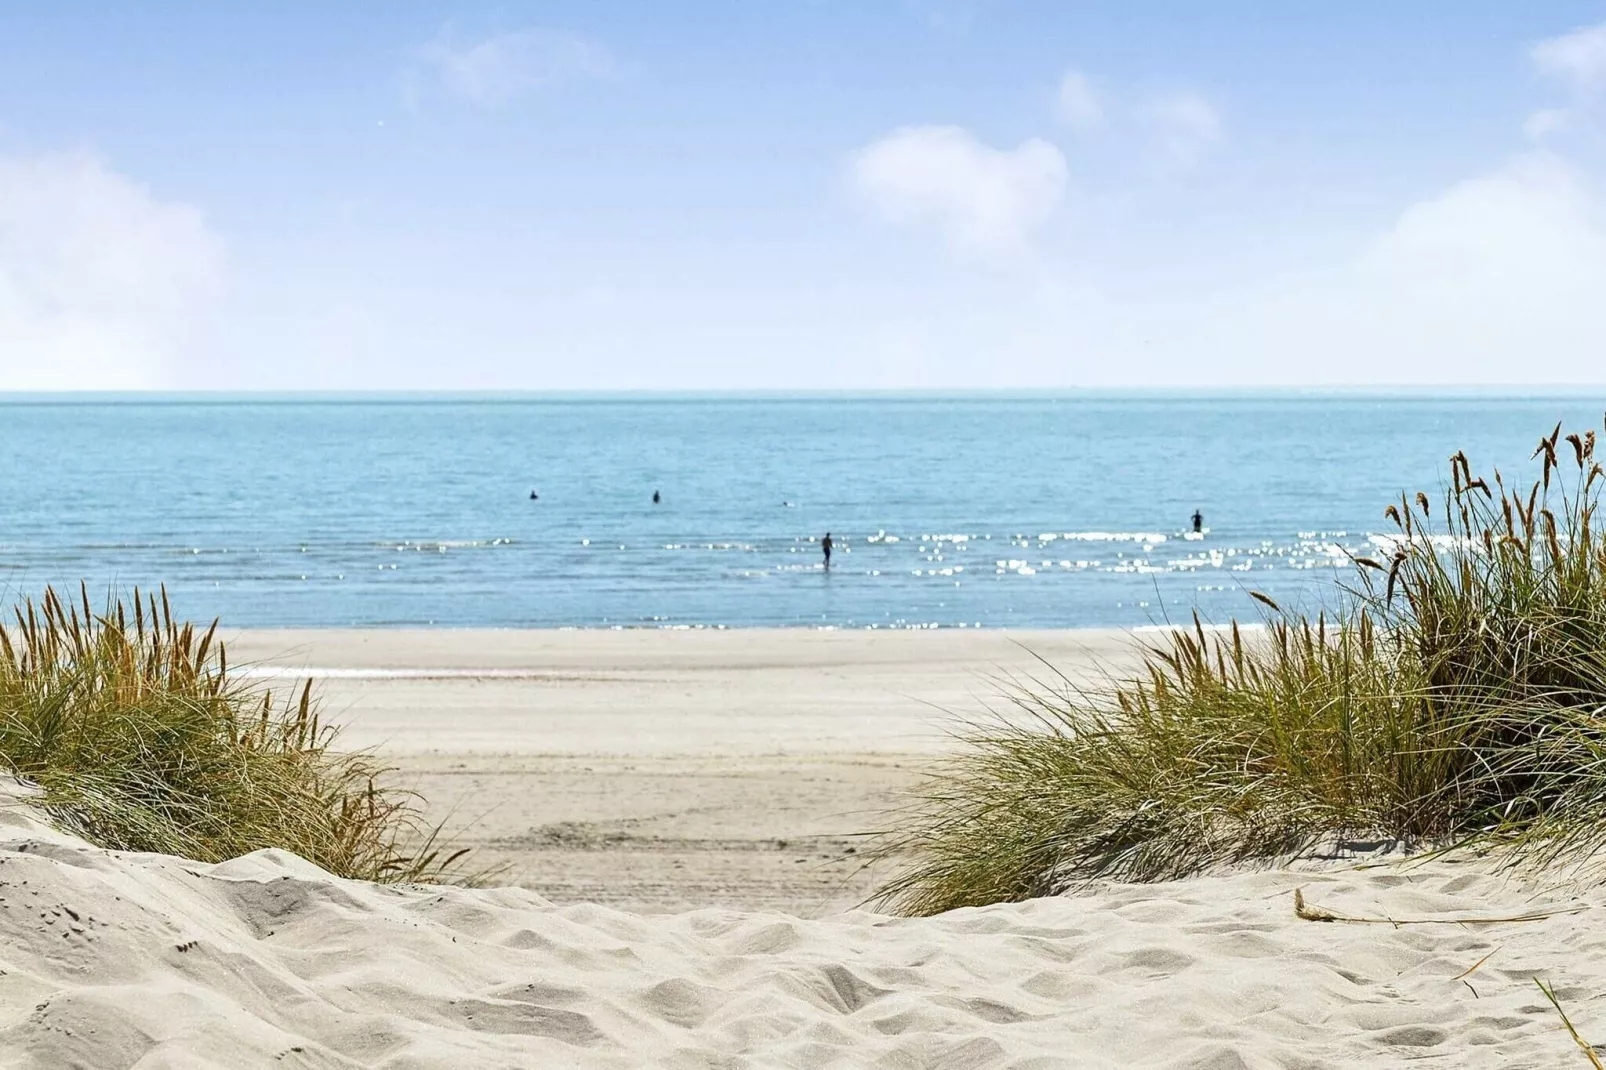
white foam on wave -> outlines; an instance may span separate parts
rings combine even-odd
[[[514,540],[509,537],[495,537],[490,539],[403,540],[395,543],[383,543],[378,545],[400,552],[410,551],[419,552],[431,551],[440,552],[457,549],[488,548],[513,544]]]
[[[1444,551],[1458,548],[1469,549],[1475,552],[1481,552],[1482,548],[1476,541],[1462,537],[1445,534],[1432,534],[1427,536],[1415,535],[1416,539],[1424,539],[1437,550]],[[1368,541],[1372,546],[1391,554],[1397,550],[1402,548],[1410,541],[1402,533],[1369,534]]]
[[[1168,541],[1168,535],[1155,532],[1127,532],[1087,531],[1079,532],[1060,533],[1058,537],[1065,540],[1099,542],[1125,542],[1159,544]]]

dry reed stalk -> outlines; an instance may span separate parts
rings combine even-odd
[[[1464,925],[1520,923],[1542,920],[1552,917],[1583,912],[1589,908],[1583,905],[1531,912],[1517,915],[1490,917],[1405,918],[1355,916],[1308,904],[1303,897],[1302,889],[1294,889],[1295,914],[1303,920],[1328,923],[1335,922],[1370,924],[1404,925],[1423,924],[1460,924]]]
[[[1464,980],[1486,963],[1489,959],[1502,948],[1497,947],[1485,955],[1467,969],[1450,980]]]

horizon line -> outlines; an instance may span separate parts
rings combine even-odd
[[[1606,398],[1606,384],[1420,384],[1349,384],[1237,386],[884,387],[823,389],[765,388],[695,389],[441,389],[435,388],[234,390],[230,389],[19,391],[0,391],[0,404],[29,405],[207,403],[331,402],[576,401],[682,401],[1019,400],[1241,398],[1325,398],[1425,399],[1440,398],[1561,399]]]

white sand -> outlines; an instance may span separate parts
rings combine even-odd
[[[860,866],[858,833],[879,828],[931,755],[949,747],[956,715],[974,716],[997,699],[1000,676],[1052,673],[1035,655],[1088,682],[1102,665],[1130,664],[1130,636],[1116,631],[556,631],[257,631],[228,637],[233,661],[289,685],[302,673],[317,675],[327,715],[345,725],[348,743],[375,747],[396,764],[482,865],[508,865],[507,879],[561,902],[601,902],[640,911],[669,911],[714,905],[782,910],[819,917],[861,904],[877,878]]]
[[[941,918],[900,920],[860,913],[813,921],[782,914],[715,909],[651,918],[590,904],[555,905],[526,890],[395,889],[335,879],[293,856],[268,850],[213,867],[155,855],[114,855],[53,832],[16,808],[0,812],[0,1063],[8,1067],[909,1067],[979,1068],[1586,1067],[1532,980],[1550,980],[1587,1036],[1606,1032],[1606,939],[1594,923],[1604,899],[1590,895],[1588,913],[1497,925],[1342,925],[1297,920],[1291,906],[1296,885],[1315,903],[1363,914],[1453,918],[1531,909],[1529,898],[1471,865],[1439,864],[1413,872],[1242,875],[1149,886],[1110,886],[1093,895],[954,912]],[[1464,982],[1456,976],[1489,956]]]
[[[283,852],[262,852],[218,866],[101,851],[49,830],[21,803],[0,804],[0,1067],[1079,1067],[1587,1067],[1532,980],[1552,981],[1587,1037],[1606,1036],[1606,938],[1594,925],[1606,895],[1588,893],[1585,913],[1516,924],[1323,925],[1295,918],[1291,891],[1302,884],[1314,904],[1363,915],[1446,919],[1508,915],[1567,900],[1557,892],[1536,898],[1471,863],[1369,871],[1242,874],[1152,886],[1102,886],[1094,894],[905,920],[841,911],[871,887],[844,852],[945,740],[939,707],[974,713],[990,690],[977,674],[1031,669],[1019,639],[1079,677],[1123,642],[1108,633],[327,633],[256,633],[236,638],[235,659],[336,671],[323,681],[327,712],[350,725],[350,739],[392,755],[446,814],[481,818],[466,836],[524,886],[494,890],[386,888],[338,880]]]
[[[401,630],[253,631],[226,636],[230,659],[264,673],[295,670],[319,676],[328,707],[346,725],[351,742],[391,753],[649,755],[847,754],[927,752],[945,746],[951,711],[971,715],[996,693],[996,676],[1051,673],[1034,655],[1088,680],[1099,663],[1129,664],[1130,635],[1117,630],[1005,631],[847,631],[757,629],[725,631],[625,630]]]

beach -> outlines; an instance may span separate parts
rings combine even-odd
[[[1374,1066],[1551,1067],[1585,1063],[1536,980],[1545,981],[1594,1036],[1606,943],[1591,921],[1606,903],[1599,889],[1520,883],[1483,859],[1401,863],[1362,851],[1151,884],[1096,881],[1072,894],[904,919],[860,908],[879,876],[857,866],[858,834],[883,825],[927,764],[953,745],[953,726],[997,706],[1002,682],[1030,675],[1072,686],[1130,666],[1132,635],[1118,632],[550,631],[249,631],[226,636],[235,670],[268,683],[315,679],[326,718],[344,726],[346,745],[376,748],[427,800],[427,814],[499,872],[485,887],[374,884],[339,878],[284,850],[260,850],[217,864],[99,848],[50,826],[15,780],[0,785],[0,1067],[592,1067],[1161,1068],[1213,1070]]]
[[[1204,5],[899,0],[862,4],[110,4],[10,4],[0,51],[0,1070],[1606,1070],[1606,198],[1606,16],[1582,4]]]
[[[1118,630],[1044,631],[755,629],[751,630],[250,630],[225,636],[234,665],[287,686],[312,677],[326,717],[342,726],[342,745],[375,748],[428,803],[428,817],[473,851],[471,868],[500,867],[498,877],[560,902],[597,902],[637,911],[662,912],[708,906],[779,910],[811,918],[856,906],[872,892],[876,875],[861,865],[862,833],[882,828],[927,763],[953,745],[953,730],[1000,705],[1009,681],[1067,676],[1087,685],[1131,662],[1131,635]]]
[[[955,725],[987,714],[1012,678],[1089,685],[1132,664],[1129,632],[575,631],[248,631],[225,636],[236,671],[287,687],[311,677],[346,745],[375,748],[481,866],[501,867],[488,888],[378,886],[335,878],[285,851],[264,850],[218,865],[101,850],[48,827],[32,809],[0,799],[0,1049],[4,1066],[597,1066],[1155,1067],[1554,1066],[1577,1054],[1533,978],[1586,1005],[1606,981],[1578,913],[1601,909],[1600,894],[1524,887],[1475,862],[1359,869],[1342,860],[1149,885],[1100,882],[1081,894],[903,920],[860,908],[880,875],[859,866],[860,833],[884,826],[924,768],[952,745]],[[1295,916],[1296,887],[1319,907],[1401,924],[1317,923]]]

